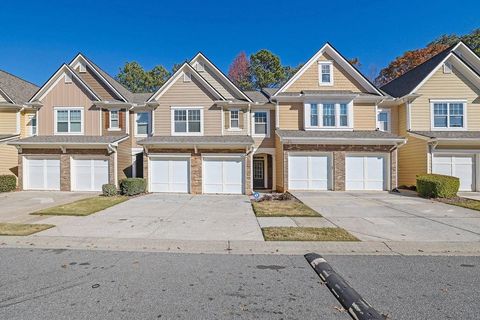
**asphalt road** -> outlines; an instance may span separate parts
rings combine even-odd
[[[22,249],[0,249],[0,319],[244,319],[350,319],[327,288],[321,282],[302,256],[258,255],[209,255],[60,250]],[[382,313],[387,314],[390,319],[474,319],[480,314],[480,307],[476,302],[480,288],[480,257],[417,257],[381,256],[326,256],[327,260],[340,272],[349,283]]]

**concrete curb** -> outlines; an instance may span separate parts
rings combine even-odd
[[[350,286],[327,262],[323,257],[315,253],[309,253],[305,255],[306,259],[321,279],[325,282],[327,286],[342,305],[350,314],[354,319],[363,320],[384,320],[385,318],[379,313]]]

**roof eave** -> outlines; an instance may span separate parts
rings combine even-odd
[[[341,145],[345,144],[366,145],[395,145],[405,143],[407,139],[401,138],[335,138],[313,137],[296,137],[280,136],[281,142],[285,144],[293,143],[298,144],[310,144],[313,142],[316,144],[337,144]]]

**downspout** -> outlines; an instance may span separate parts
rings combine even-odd
[[[428,149],[429,147],[428,153],[429,159],[428,164],[427,173],[432,173],[433,169],[433,154],[438,144],[438,140],[434,139],[433,139],[428,142]]]
[[[406,108],[407,124],[407,131],[411,131],[411,104],[409,99],[407,99]]]
[[[398,171],[399,173],[398,166],[398,149],[407,143],[406,139],[405,139],[401,142],[396,143],[389,151],[389,153],[390,155],[393,151],[397,151],[397,154],[395,158],[395,165],[396,171],[394,184],[394,188],[392,188],[392,191],[397,192],[398,192]]]

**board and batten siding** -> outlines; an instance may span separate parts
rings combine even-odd
[[[15,110],[4,110],[0,112],[0,134],[13,134],[17,133],[17,111]]]
[[[171,136],[171,107],[203,107],[204,135],[217,136],[222,135],[222,111],[220,107],[214,105],[215,99],[193,76],[191,82],[184,82],[183,77],[179,77],[176,81],[158,100],[159,106],[156,108],[154,117],[155,135],[160,136]]]
[[[398,185],[401,186],[403,185],[408,186],[416,185],[416,176],[419,174],[427,173],[428,167],[428,156],[427,158],[428,148],[427,143],[425,140],[414,137],[412,135],[408,135],[406,144],[398,149]]]
[[[413,131],[431,130],[431,114],[430,99],[440,100],[465,99],[467,102],[467,126],[468,130],[480,130],[480,102],[478,97],[480,96],[480,89],[476,88],[471,82],[456,69],[452,67],[452,73],[444,73],[443,68],[439,68],[423,86],[418,89],[416,93],[421,96],[411,103],[411,126]]]
[[[39,135],[54,135],[54,107],[82,107],[84,111],[84,135],[92,135],[94,136],[101,135],[100,120],[100,112],[92,103],[92,98],[88,92],[74,79],[73,79],[72,83],[66,83],[62,78],[42,100],[43,106],[38,112],[37,126]]]
[[[98,76],[91,70],[89,66],[87,66],[84,72],[80,72],[78,67],[77,70],[78,73],[82,79],[91,89],[103,99],[112,101],[113,100],[117,100],[116,94],[98,78]]]
[[[335,61],[328,54],[324,54],[314,63],[293,83],[287,88],[286,92],[300,92],[303,90],[349,90],[355,92],[367,92],[358,82]],[[319,80],[318,61],[333,61],[333,78],[334,82],[333,85],[320,85]]]
[[[206,64],[203,71],[198,71],[202,77],[224,97],[227,99],[231,99],[235,98],[232,91],[226,88],[222,83],[223,81],[218,78],[214,71],[210,69]]]

